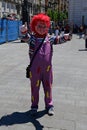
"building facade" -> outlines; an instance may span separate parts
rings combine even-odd
[[[7,16],[9,14],[14,14],[18,15],[19,18],[21,14],[21,6],[22,0],[0,0],[0,18],[4,17],[2,16]]]
[[[53,8],[58,10],[59,11],[68,11],[68,8],[69,0],[45,0],[46,6],[48,6],[48,8],[51,7],[52,8],[53,6]]]
[[[59,10],[62,11],[68,11],[68,6],[69,0],[59,0]]]
[[[9,14],[16,14],[21,20],[22,14],[22,3],[23,5],[24,1],[27,1],[28,5],[29,16],[32,17],[32,15],[34,15],[38,13],[39,12],[45,12],[45,0],[40,0],[42,1],[38,0],[0,0],[0,18],[1,18],[6,15],[7,16]]]
[[[68,16],[69,20],[68,18],[69,23],[71,23],[75,24],[79,26],[83,25],[87,25],[87,0],[69,0],[69,12],[68,10],[69,18]]]

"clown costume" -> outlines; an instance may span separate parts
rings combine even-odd
[[[29,48],[29,54],[30,60],[31,60],[34,53],[38,47],[41,43],[43,39],[44,37],[44,39],[43,43],[41,47],[37,53],[33,61],[32,65],[30,69],[31,70],[30,73],[31,92],[31,112],[33,115],[36,114],[37,110],[38,110],[39,96],[40,85],[42,81],[42,83],[44,92],[44,97],[45,107],[47,111],[48,115],[54,115],[54,109],[52,97],[52,86],[53,80],[52,63],[52,55],[53,51],[52,46],[60,43],[61,39],[60,41],[61,37],[60,36],[56,37],[57,36],[49,36],[48,33],[50,26],[50,18],[45,14],[41,13],[39,14],[38,14],[33,17],[31,22],[30,25],[32,33],[32,35],[31,33],[28,40]]]

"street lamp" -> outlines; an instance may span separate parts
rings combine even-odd
[[[23,24],[26,22],[28,22],[28,18],[27,20],[28,16],[27,5],[27,0],[24,0],[22,4],[22,20]]]
[[[28,25],[30,22],[30,3],[26,0],[24,0],[22,4],[22,17],[23,25],[26,21]]]

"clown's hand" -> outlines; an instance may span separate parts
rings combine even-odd
[[[28,42],[28,41],[30,37],[29,32],[28,34],[28,30],[27,23],[26,23],[20,27],[21,39],[22,41],[27,42]]]
[[[25,24],[21,26],[20,29],[21,34],[25,35],[28,31],[27,25]]]

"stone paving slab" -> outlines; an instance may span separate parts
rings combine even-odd
[[[85,43],[84,39],[79,39],[77,35],[74,35],[72,40],[62,44],[52,47],[54,48],[53,59],[53,71],[54,75],[53,92],[53,97],[55,109],[55,115],[51,117],[50,117],[45,113],[44,108],[44,95],[42,86],[41,84],[40,95],[39,108],[38,115],[35,117],[31,117],[29,113],[31,103],[30,98],[31,91],[30,88],[30,82],[25,76],[25,70],[29,60],[28,57],[28,45],[25,43],[20,43],[20,41],[16,41],[0,45],[0,130],[33,130],[87,130],[87,68],[87,52],[84,47],[85,47]]]

